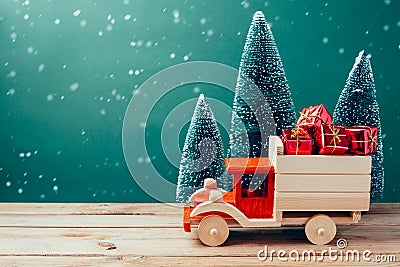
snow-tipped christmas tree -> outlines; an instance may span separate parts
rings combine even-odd
[[[383,157],[383,149],[380,118],[379,113],[379,106],[376,99],[376,92],[373,74],[370,61],[365,51],[361,51],[356,59],[353,67],[349,74],[344,88],[342,91],[333,114],[333,124],[348,126],[359,126],[363,125],[370,126],[378,126],[377,151],[372,155],[371,186],[371,200],[378,201],[382,199],[383,195],[384,180]]]
[[[230,134],[230,142],[229,157],[259,157],[262,155],[266,156],[268,152],[268,136],[275,133],[280,134],[282,129],[290,129],[294,127],[296,122],[296,115],[288,83],[281,59],[272,33],[270,27],[266,22],[264,15],[261,11],[257,11],[254,15],[247,36],[240,64],[239,73],[237,81],[233,106],[232,122]],[[270,106],[263,104],[264,99]],[[273,120],[269,120],[272,114]],[[261,101],[262,96],[265,98]],[[274,127],[270,126],[275,123]]]
[[[270,27],[266,21],[264,15],[261,11],[257,11],[254,15],[246,39],[240,64],[234,99],[230,133],[230,142],[229,157],[266,157],[268,154],[268,139],[270,135],[281,134],[282,129],[290,129],[294,127],[296,122],[296,115],[288,83],[281,59],[272,33]],[[242,187],[247,189],[250,183],[249,179],[242,179]]]
[[[203,94],[201,94],[196,105],[195,110],[186,137],[182,153],[179,172],[176,199],[177,202],[187,202],[191,194],[196,190],[203,186],[203,180],[209,177],[217,179],[218,187],[226,190],[230,190],[232,186],[232,182],[231,177],[227,176],[225,172],[223,145],[219,129],[213,113]]]

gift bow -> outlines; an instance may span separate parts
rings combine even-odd
[[[311,112],[311,109],[314,108],[314,109],[317,108],[316,110],[312,111],[313,112],[318,112],[320,106],[310,106],[304,113],[300,111],[300,116],[299,121],[304,120],[302,119],[308,120],[314,118],[320,119],[323,123],[324,124],[322,117],[320,115],[316,115],[310,114]]]
[[[290,138],[293,140],[293,138],[296,138],[296,155],[298,155],[299,146],[300,140],[298,139],[311,139],[310,134],[309,136],[308,132],[301,128],[297,127],[291,130]]]
[[[374,146],[374,145],[376,146],[378,145],[377,140],[377,136],[373,136],[372,133],[369,137],[370,146],[371,150]]]
[[[317,118],[322,120],[321,116],[317,115],[314,115],[300,112],[300,116],[299,121],[300,121],[304,119],[308,120],[312,118]]]
[[[333,126],[329,125],[329,128],[331,132],[331,134],[324,134],[326,135],[333,136],[333,137],[330,143],[333,143],[334,147],[334,148],[331,153],[333,153],[335,150],[337,146],[337,142],[340,143],[341,141],[340,136],[347,136],[345,135],[340,135],[340,129]]]
[[[295,128],[291,130],[292,133],[290,137],[292,138],[296,138],[298,139],[299,137],[308,138],[308,133],[301,128]]]
[[[290,137],[292,138],[296,138],[296,155],[298,155],[299,141],[300,134],[303,133],[300,130],[300,128],[295,128],[291,130],[292,133]]]

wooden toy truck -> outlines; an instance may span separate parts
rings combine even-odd
[[[276,136],[271,136],[269,140],[269,158],[229,158],[225,160],[227,172],[233,175],[233,190],[224,194],[222,200],[211,200],[184,206],[184,213],[183,224],[185,232],[190,232],[192,228],[198,228],[198,238],[207,246],[217,246],[223,244],[229,236],[229,227],[260,228],[296,226],[305,226],[305,233],[310,242],[319,245],[326,244],[333,240],[336,234],[336,225],[348,225],[356,223],[361,219],[361,211],[369,211],[370,195],[370,184],[371,156],[284,155],[281,139]],[[255,189],[241,189],[241,179],[245,176],[263,176],[263,183]]]

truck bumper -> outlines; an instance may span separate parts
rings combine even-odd
[[[191,221],[190,214],[192,210],[191,206],[186,204],[184,205],[183,220],[183,228],[185,232],[191,232]]]

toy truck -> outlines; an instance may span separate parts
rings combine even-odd
[[[370,173],[372,161],[370,156],[298,155],[284,155],[283,143],[279,137],[272,135],[269,139],[269,151],[268,158],[227,158],[225,161],[227,172],[233,176],[233,191],[221,194],[221,199],[211,198],[202,202],[195,202],[191,205],[184,205],[184,216],[183,221],[184,231],[188,232],[197,227],[198,237],[207,246],[218,246],[224,243],[229,235],[229,228],[235,227],[250,228],[258,228],[304,226],[306,235],[310,242],[317,245],[327,244],[333,240],[336,234],[336,225],[348,225],[357,223],[361,218],[361,211],[369,211],[370,199]],[[242,177],[263,178],[261,183],[254,189],[242,188]]]

